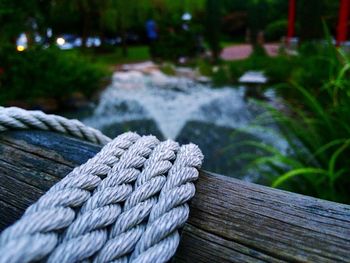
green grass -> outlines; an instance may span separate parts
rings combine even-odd
[[[238,45],[247,44],[246,41],[244,34],[239,36],[232,37],[223,37],[220,41],[220,47],[223,48],[231,46]]]
[[[93,50],[85,50],[84,52],[80,50],[75,50],[63,51],[68,52],[78,53],[86,58],[91,62],[99,65],[104,67],[109,70],[112,70],[116,65],[146,61],[151,59],[148,46],[129,46],[128,49],[128,54],[125,58],[120,47],[107,52],[101,53],[103,52],[97,52]]]
[[[151,59],[148,46],[132,46],[128,48],[128,53],[127,57],[124,57],[120,49],[115,50],[113,53],[109,54],[100,54],[96,56],[97,61],[101,63],[110,65],[121,64],[137,62],[143,61]]]
[[[232,46],[244,44],[245,43],[243,43],[240,41],[221,41],[220,43],[220,47],[223,48],[229,47]]]

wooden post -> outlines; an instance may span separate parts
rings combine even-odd
[[[346,41],[347,36],[347,32],[348,20],[350,4],[350,0],[340,0],[339,13],[338,23],[337,32],[337,46],[341,45],[342,43]]]
[[[289,0],[289,5],[288,20],[288,24],[287,37],[286,42],[288,47],[290,43],[290,39],[295,35],[295,24],[296,6],[296,0]]]

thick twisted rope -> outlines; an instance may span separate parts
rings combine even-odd
[[[176,156],[176,152],[178,148],[178,144],[170,140],[161,143],[155,148],[150,157],[145,163],[143,171],[138,176],[135,185],[134,190],[130,195],[125,202],[123,213],[119,216],[117,221],[112,227],[110,233],[110,239],[97,255],[94,262],[108,262],[114,260],[125,260],[127,254],[133,250],[138,240],[143,233],[145,228],[142,223],[149,215],[153,206],[157,203],[157,195],[165,184],[166,180],[165,174],[169,171]],[[137,211],[143,211],[141,213]]]
[[[195,188],[192,182],[198,178],[198,169],[201,165],[203,156],[197,145],[192,144],[181,146],[174,164],[169,171],[166,183],[161,190],[157,204],[152,208],[146,229],[140,240],[138,242],[131,258],[131,262],[167,262],[175,252],[179,242],[179,235],[176,230],[182,226],[187,221],[189,214],[189,208],[186,202],[190,200],[195,195]]]
[[[62,242],[49,257],[48,262],[74,262],[86,259],[98,251],[107,240],[107,231],[105,228],[115,222],[122,210],[120,203],[132,192],[132,187],[131,183],[137,176],[139,172],[137,168],[141,168],[146,160],[147,156],[151,153],[153,148],[157,145],[158,141],[154,136],[147,136],[141,138],[122,155],[119,162],[108,172],[107,176],[96,189],[90,199],[86,202],[75,220],[65,231]],[[118,194],[123,193],[114,203],[113,200],[116,196],[110,197],[110,192]]]
[[[8,130],[19,129],[30,129],[49,130],[65,134],[68,134],[81,139],[97,144],[104,145],[112,140],[103,134],[99,131],[90,127],[85,126],[84,124],[77,120],[70,120],[60,116],[54,115],[48,115],[40,111],[28,111],[15,107],[3,108],[5,107],[0,107],[0,132]]]
[[[198,147],[192,144],[180,147],[174,141],[166,141],[161,143],[153,136],[141,137],[133,133],[127,133],[118,137],[108,144],[94,157],[84,164],[76,168],[52,188],[34,204],[29,207],[21,219],[0,234],[0,262],[29,262],[35,260],[47,259],[48,262],[75,262],[79,261],[108,262],[165,262],[173,256],[179,243],[179,236],[177,229],[183,225],[188,217],[189,209],[186,203],[194,194],[195,190],[192,181],[198,178],[198,172],[196,168],[200,167],[203,157]],[[84,125],[77,121],[71,121],[59,116],[49,115],[36,111],[29,112],[16,108],[0,108],[0,130],[33,128],[61,132],[102,144],[110,140],[99,132]]]
[[[76,213],[74,209],[83,205],[91,196],[91,190],[95,189],[102,181],[102,180],[119,160],[120,156],[140,137],[133,133],[127,133],[118,137],[110,143],[105,146],[96,156],[92,158],[86,163],[76,168],[63,179],[55,185],[35,203],[28,208],[22,218],[13,225],[3,231],[0,237],[0,262],[29,262],[33,260],[38,260],[46,256],[54,249],[58,242],[58,233],[72,224]],[[38,239],[46,239],[47,245],[44,252],[39,246],[36,251],[32,249],[32,244],[38,243]],[[19,261],[13,261],[8,252],[17,254]],[[23,248],[17,246],[16,242],[23,244]]]

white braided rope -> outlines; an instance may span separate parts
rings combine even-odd
[[[48,262],[75,262],[79,261],[108,262],[164,262],[170,259],[175,252],[180,239],[177,231],[187,220],[189,212],[187,201],[193,197],[195,190],[192,181],[198,178],[198,170],[204,157],[198,147],[192,144],[183,146],[179,149],[178,144],[172,141],[160,142],[153,136],[139,136],[133,133],[124,133],[108,144],[94,157],[75,169],[53,187],[34,204],[29,207],[21,219],[0,234],[0,263],[11,262],[29,262],[46,258]],[[36,111],[29,112],[16,108],[0,108],[0,131],[11,129],[26,129],[31,128],[57,131],[102,144],[111,140],[99,132],[76,121],[71,121],[59,116],[49,115]]]
[[[136,246],[131,258],[131,262],[167,262],[175,252],[179,242],[179,235],[177,231],[187,220],[189,215],[189,208],[186,202],[194,196],[195,192],[195,188],[192,182],[198,178],[198,169],[201,165],[203,157],[201,152],[197,146],[193,144],[181,146],[174,164],[171,168],[168,174],[167,180],[160,193],[157,204],[152,208],[146,229]]]
[[[126,151],[121,157],[118,163],[108,172],[107,176],[96,189],[91,197],[83,206],[76,218],[65,231],[62,242],[53,252],[49,257],[48,262],[74,262],[86,259],[98,251],[107,240],[107,231],[105,228],[115,222],[119,216],[122,209],[120,204],[132,191],[132,187],[131,182],[136,179],[139,172],[136,168],[141,168],[154,147],[158,144],[158,140],[152,136],[145,136],[140,139]],[[115,193],[125,192],[117,202],[113,203],[114,195],[111,200],[109,197],[111,191]],[[88,239],[83,237],[88,235]],[[89,252],[86,247],[90,248]]]
[[[95,189],[102,181],[102,180],[119,160],[120,156],[140,137],[136,134],[132,133],[127,133],[117,137],[117,138],[107,145],[94,157],[89,160],[84,164],[76,168],[63,179],[55,185],[35,203],[28,208],[22,218],[14,224],[3,231],[0,236],[0,255],[7,255],[9,251],[16,254],[20,261],[14,261],[12,259],[5,260],[7,257],[0,257],[0,262],[27,262],[34,260],[38,260],[49,254],[57,244],[58,240],[58,232],[64,229],[72,224],[76,213],[74,208],[78,208],[84,204],[91,196],[91,190]],[[45,253],[39,249],[31,253],[27,252],[36,241],[39,233],[46,238],[50,246]],[[22,249],[16,245],[16,241],[26,244],[26,249]]]
[[[178,144],[169,140],[159,144],[152,153],[150,157],[145,163],[143,171],[138,176],[135,185],[134,190],[130,195],[125,202],[123,212],[112,227],[110,233],[110,237],[108,241],[95,258],[94,262],[108,262],[112,260],[122,260],[122,258],[133,250],[138,240],[143,233],[145,228],[142,223],[149,214],[152,208],[157,202],[157,195],[165,184],[167,179],[164,175],[168,172],[172,165],[171,161],[175,160]]]
[[[85,126],[84,124],[77,120],[70,120],[60,116],[54,115],[49,115],[44,113],[40,111],[28,111],[15,107],[3,108],[5,107],[0,107],[0,132],[8,130],[19,129],[29,129],[50,130],[71,135],[78,138],[97,144],[104,145],[112,140],[103,134],[99,131],[90,127]]]

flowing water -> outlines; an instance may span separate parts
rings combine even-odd
[[[199,145],[205,156],[204,169],[223,174],[238,177],[249,180],[257,180],[244,173],[242,169],[246,163],[238,157],[243,153],[250,153],[257,150],[241,143],[252,139],[260,141],[271,143],[284,152],[287,147],[286,142],[277,136],[251,125],[264,110],[252,100],[246,98],[246,89],[242,87],[234,87],[213,88],[208,84],[202,84],[186,77],[169,77],[156,70],[146,73],[139,71],[116,72],[113,76],[112,82],[108,88],[102,92],[99,102],[90,115],[82,119],[83,122],[100,130],[110,137],[114,137],[122,132],[129,130],[136,131],[141,134],[153,134],[163,139],[167,138],[175,139],[181,143],[193,142]],[[264,94],[273,101],[275,97],[271,91]]]

